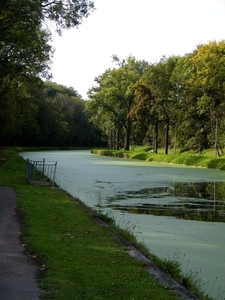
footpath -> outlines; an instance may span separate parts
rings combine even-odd
[[[40,299],[39,296],[42,291],[38,288],[37,277],[39,268],[36,264],[35,260],[26,255],[25,249],[20,242],[20,235],[21,227],[17,212],[16,196],[12,188],[3,186],[0,186],[0,300],[33,300]]]

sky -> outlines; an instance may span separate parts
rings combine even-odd
[[[51,81],[73,88],[81,95],[84,100],[88,99],[87,92],[92,86],[95,86],[94,78],[102,74],[106,69],[116,67],[115,63],[112,62],[112,55],[116,54],[121,60],[131,55],[138,60],[144,60],[150,63],[154,63],[160,60],[162,56],[181,55],[192,52],[200,44],[206,44],[210,41],[218,41],[225,40],[225,0],[114,0],[93,0],[95,4],[96,10],[83,20],[82,24],[77,28],[64,31],[60,37],[57,33],[53,33],[53,39],[52,44],[55,49],[51,67],[53,77]]]

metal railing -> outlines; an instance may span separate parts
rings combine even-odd
[[[33,184],[40,185],[50,185],[54,187],[57,162],[46,162],[44,158],[42,161],[35,161],[28,159],[26,161],[26,178],[28,182]]]

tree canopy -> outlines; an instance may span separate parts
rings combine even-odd
[[[221,154],[225,143],[225,41],[218,42],[214,41],[196,47],[193,52],[182,56],[163,56],[159,62],[151,63],[137,59],[131,55],[121,61],[116,54],[112,57],[117,66],[107,70],[95,78],[96,85],[89,90],[89,101],[84,102],[76,90],[48,81],[42,82],[51,78],[50,68],[53,51],[50,44],[51,34],[46,23],[54,22],[56,31],[61,35],[63,30],[79,26],[94,8],[94,2],[87,0],[0,0],[0,9],[0,140],[0,144],[53,145],[90,145],[107,143],[109,147],[118,149],[122,147],[129,150],[130,144],[148,144],[157,152],[157,147],[164,147],[166,155],[170,149],[176,146],[200,151],[215,146],[217,154]]]
[[[120,146],[120,136],[124,135],[124,148],[129,149],[131,129],[135,120],[130,112],[135,102],[135,94],[134,85],[140,77],[146,67],[146,63],[142,61],[138,61],[130,55],[125,62],[119,63],[119,68],[110,69],[95,79],[98,85],[98,86],[89,90],[89,97],[94,101],[87,103],[86,109],[93,114],[92,120],[101,127],[103,125],[110,134],[111,137],[116,135],[116,144],[111,140],[110,142],[117,150]],[[107,119],[107,123],[102,124],[102,120]],[[118,63],[119,59],[114,56],[114,60]]]
[[[54,22],[57,31],[60,35],[63,29],[68,29],[81,24],[83,18],[87,17],[94,8],[93,2],[88,0],[55,0],[51,1],[45,0],[34,0],[30,1],[24,0],[1,0],[0,3],[0,104],[0,122],[1,130],[0,135],[1,143],[11,140],[15,135],[20,136],[24,131],[26,127],[40,135],[40,127],[37,123],[37,116],[40,106],[33,102],[36,98],[38,93],[42,95],[43,85],[42,79],[49,79],[51,76],[50,67],[53,51],[50,45],[51,34],[47,26],[43,26],[46,21]],[[63,93],[67,92],[69,98],[73,93],[78,96],[76,92],[69,89]],[[41,106],[47,108],[47,102]],[[66,126],[64,123],[64,134],[66,130]],[[26,116],[29,112],[30,116]]]
[[[51,21],[55,22],[57,31],[60,33],[62,32],[62,29],[68,29],[80,25],[83,19],[84,18],[88,17],[90,11],[94,10],[94,5],[93,1],[85,0],[56,0],[52,1],[46,0],[37,0],[40,6],[41,16],[43,20],[47,19]]]
[[[94,5],[93,2],[86,0],[78,0],[74,1],[66,0],[53,0],[55,1],[37,0],[30,1],[22,0],[2,0],[0,3],[0,29],[1,33],[0,40],[0,59],[1,65],[0,74],[0,78],[9,74],[14,77],[16,75],[42,75],[42,77],[46,77],[51,55],[51,48],[48,43],[52,34],[48,31],[43,29],[43,22],[49,20],[54,22],[59,33],[64,29],[68,29],[79,25],[85,17],[89,16],[89,11],[94,9]]]
[[[225,41],[214,42],[204,45],[200,45],[191,53],[181,56],[162,57],[160,61],[152,64],[140,62],[133,57],[129,57],[121,62],[115,54],[113,58],[119,66],[115,69],[109,69],[95,80],[97,85],[90,90],[90,101],[87,105],[87,109],[93,113],[93,120],[100,128],[104,129],[109,141],[112,135],[109,129],[116,128],[120,135],[118,145],[125,141],[124,148],[128,149],[129,144],[126,140],[127,138],[135,144],[145,143],[153,147],[156,153],[158,146],[164,146],[166,155],[170,149],[176,146],[200,151],[215,146],[218,154],[222,152],[225,145],[225,137],[224,133],[225,123]],[[121,134],[128,127],[128,135]],[[109,127],[103,127],[107,119]],[[114,144],[108,142],[109,146]]]

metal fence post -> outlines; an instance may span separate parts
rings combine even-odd
[[[45,159],[43,159],[43,163],[42,172],[42,178],[44,178],[45,174]]]
[[[56,172],[57,162],[46,162],[44,158],[43,161],[33,161],[29,159],[26,159],[26,178],[29,183],[44,185],[50,185],[54,188],[55,176]],[[47,178],[48,180],[45,179]]]
[[[55,166],[54,171],[52,183],[52,187],[54,187],[55,177],[56,172],[57,162],[55,162]]]

